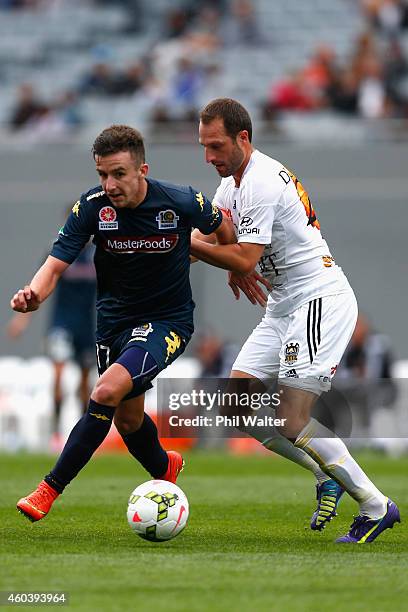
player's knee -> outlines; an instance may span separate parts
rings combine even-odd
[[[99,379],[97,382],[91,395],[91,398],[95,401],[101,404],[109,406],[117,406],[122,398],[118,393],[118,390],[112,382],[107,380]]]
[[[144,418],[144,414],[127,414],[125,415],[116,413],[114,419],[114,423],[119,433],[123,436],[136,431],[141,427]]]

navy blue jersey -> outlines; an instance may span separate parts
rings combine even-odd
[[[193,303],[189,278],[189,259],[191,229],[196,226],[204,235],[215,231],[222,221],[222,213],[201,194],[190,187],[178,186],[149,178],[145,200],[135,208],[116,208],[99,185],[84,194],[74,206],[51,251],[51,255],[68,263],[73,262],[91,235],[96,246],[94,259],[97,277],[97,341],[108,339],[124,330],[149,322],[162,320],[171,321],[181,333],[193,331]]]

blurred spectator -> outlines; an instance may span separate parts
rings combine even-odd
[[[400,42],[396,39],[392,39],[387,47],[384,60],[384,76],[386,92],[391,102],[394,106],[396,116],[406,116],[406,112],[408,107],[408,62],[404,55]]]
[[[115,95],[132,95],[142,88],[144,81],[144,68],[140,62],[132,62],[122,73],[118,73],[114,78],[114,82],[112,88],[112,93]]]
[[[226,22],[224,41],[225,45],[258,46],[265,42],[260,31],[254,5],[251,0],[233,0],[231,8],[231,14]]]
[[[281,111],[290,111],[305,112],[310,111],[315,108],[315,101],[304,78],[302,70],[298,70],[280,80],[272,85],[266,106],[265,113],[271,117]]]
[[[187,11],[181,7],[176,7],[170,9],[166,14],[164,21],[163,28],[163,37],[169,39],[173,38],[177,38],[185,34],[190,23],[190,19],[189,15]]]
[[[77,129],[83,124],[83,118],[80,109],[80,102],[77,93],[73,91],[65,91],[57,99],[54,110],[57,116],[62,121],[62,125],[66,127],[68,131]]]
[[[110,65],[104,62],[97,62],[91,69],[89,73],[84,75],[79,85],[79,90],[81,94],[102,95],[111,95],[115,93],[116,81],[116,76]]]
[[[188,119],[195,120],[198,109],[198,96],[203,83],[203,72],[200,66],[187,58],[181,58],[178,63],[176,75],[175,73],[172,85],[172,97],[171,104],[173,108],[173,112],[181,119]]]
[[[376,407],[392,407],[395,401],[397,390],[396,385],[392,378],[393,357],[391,343],[388,337],[375,331],[365,316],[360,314],[357,321],[355,330],[349,344],[338,368],[336,379],[339,383],[349,399],[358,406],[363,425],[368,428],[374,411]]]
[[[374,56],[366,58],[365,62],[361,66],[361,79],[358,87],[357,102],[359,112],[362,117],[370,119],[376,119],[385,117],[389,108],[388,103],[388,98],[386,92],[383,72],[383,68],[379,60]]]
[[[337,72],[336,55],[334,49],[330,46],[326,44],[322,44],[317,47],[310,60],[302,70],[302,76],[306,86],[315,99],[317,103],[323,98],[328,87],[333,83],[337,76]]]
[[[354,70],[351,68],[345,68],[340,70],[337,76],[328,87],[326,91],[328,106],[334,110],[344,114],[352,115],[356,115],[358,110],[358,80]]]
[[[39,117],[46,109],[45,104],[38,99],[33,87],[30,83],[23,83],[18,90],[16,103],[14,109],[12,110],[9,122],[10,127],[16,130],[25,126],[29,121]]]
[[[211,329],[207,331],[197,334],[194,346],[194,351],[195,355],[199,361],[201,367],[200,378],[210,378],[214,377],[221,378],[228,378],[230,374],[233,363],[239,351],[239,347],[227,341],[223,340],[221,336]]]
[[[370,24],[381,33],[392,37],[398,35],[402,29],[408,27],[408,8],[405,0],[362,0],[362,8]]]

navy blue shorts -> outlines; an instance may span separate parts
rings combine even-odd
[[[190,331],[181,332],[180,326],[175,327],[173,323],[161,321],[144,324],[124,331],[114,338],[96,343],[98,374],[102,375],[112,363],[118,362],[128,369],[134,381],[134,389],[122,399],[127,400],[142,394],[152,387],[151,381],[164,369],[183,353],[191,337]],[[138,372],[132,370],[132,352],[133,348],[139,348],[151,356],[157,367],[146,372],[144,377],[133,376]],[[134,367],[139,369],[140,351],[135,351]]]

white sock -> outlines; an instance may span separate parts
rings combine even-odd
[[[312,472],[315,476],[319,485],[331,478],[323,471],[313,458],[309,456],[306,452],[301,449],[296,447],[292,442],[280,434],[276,428],[272,426],[265,427],[249,426],[243,427],[238,428],[257,440],[266,448]],[[257,411],[257,416],[260,418],[275,416],[275,411],[271,408],[263,408]]]
[[[337,481],[360,505],[360,514],[375,519],[381,518],[385,514],[387,506],[387,499],[374,485],[350,454],[343,441],[337,437],[328,429],[312,418],[298,436],[295,443],[297,447],[301,448],[315,460],[325,472]]]
[[[317,462],[304,451],[302,449],[298,448],[289,440],[276,431],[273,438],[262,442],[265,448],[272,451],[310,471],[314,474],[319,484],[325,482],[331,478],[324,472],[323,472]]]

